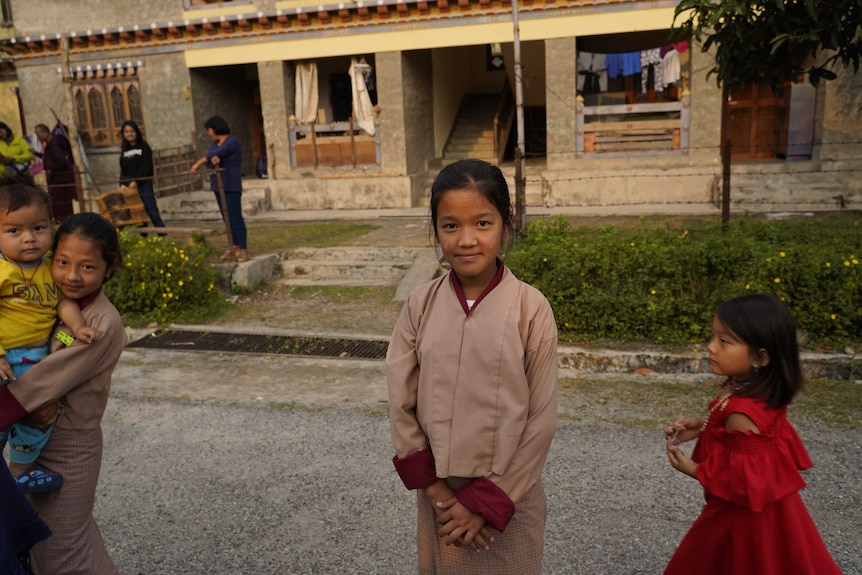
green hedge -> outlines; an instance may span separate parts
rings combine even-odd
[[[210,251],[205,244],[190,246],[180,246],[168,238],[155,235],[143,237],[138,234],[121,231],[119,235],[123,260],[123,264],[112,279],[105,286],[106,294],[122,314],[147,321],[168,322],[194,318],[200,315],[205,316],[225,299],[216,288],[217,278],[215,270],[208,262]]]
[[[718,223],[694,221],[681,225],[641,225],[633,227],[570,228],[565,217],[533,223],[506,257],[506,263],[519,278],[541,289],[553,306],[562,340],[607,339],[674,344],[705,341],[709,336],[713,311],[723,300],[749,292],[770,293],[785,301],[810,342],[835,344],[862,339],[862,225],[858,218],[846,217],[768,221],[753,217],[741,217],[732,221],[725,231]]]

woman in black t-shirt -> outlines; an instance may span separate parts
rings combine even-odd
[[[137,188],[148,215],[155,227],[165,227],[158,208],[154,191],[153,177],[154,173],[152,150],[143,137],[139,127],[134,121],[127,121],[122,124],[122,152],[120,158],[120,189]]]

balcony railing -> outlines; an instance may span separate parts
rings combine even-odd
[[[356,122],[352,121],[305,125],[297,124],[293,116],[289,120],[289,138],[291,165],[292,169],[307,168],[330,168],[380,165],[381,160],[380,139],[380,118],[374,117],[375,132],[374,136],[367,135]]]
[[[685,91],[681,100],[672,102],[585,106],[583,97],[578,96],[576,106],[576,156],[580,158],[679,155],[688,155],[690,143],[690,96]]]

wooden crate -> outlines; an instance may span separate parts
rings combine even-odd
[[[95,197],[102,215],[118,227],[148,223],[149,219],[144,205],[137,190],[132,188],[105,193]]]

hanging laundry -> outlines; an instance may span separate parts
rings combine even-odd
[[[622,76],[628,76],[641,73],[641,59],[640,52],[621,53],[620,55],[622,62]]]
[[[654,75],[654,91],[663,91],[664,87],[663,77],[661,67],[657,64],[661,64],[662,60],[660,56],[660,48],[653,49],[645,50],[640,52],[641,78],[642,76],[641,89],[642,93],[647,94],[647,88],[649,68],[652,64]]]
[[[679,82],[681,75],[681,68],[678,50],[673,49],[663,57],[660,68],[662,72],[663,80],[666,85]]]
[[[578,70],[577,81],[577,89],[587,93],[597,93],[607,91],[608,73],[605,54],[584,52],[578,52],[577,61]]]

